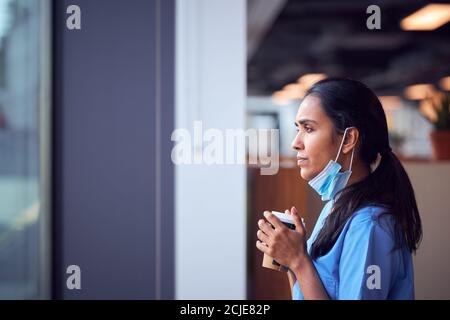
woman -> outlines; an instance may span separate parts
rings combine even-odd
[[[285,212],[292,215],[296,225],[296,230],[290,230],[268,211],[264,213],[265,219],[259,221],[257,248],[289,268],[288,275],[293,299],[414,299],[414,283],[412,258],[411,254],[416,251],[422,235],[421,223],[411,183],[403,167],[390,148],[385,114],[377,97],[368,87],[357,81],[346,79],[326,79],[315,84],[308,91],[298,110],[295,121],[298,131],[292,147],[296,150],[301,175],[326,203],[307,242],[305,238],[305,230],[295,206]]]

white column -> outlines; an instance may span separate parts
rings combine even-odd
[[[176,165],[176,299],[246,299],[246,170],[244,165]],[[210,128],[224,129],[229,128],[245,128],[246,64],[246,1],[238,0],[177,0],[176,15],[176,128],[185,128],[192,132],[195,120],[203,121],[203,130]]]

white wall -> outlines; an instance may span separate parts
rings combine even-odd
[[[450,299],[450,204],[450,162],[434,162],[430,163],[409,163],[404,165],[412,182],[414,188],[423,226],[423,239],[416,256],[414,258],[416,297],[418,299]]]
[[[176,170],[176,299],[246,299],[246,171],[244,165],[177,165]],[[241,128],[245,129],[246,44],[246,15],[245,0],[177,0],[176,37],[176,128],[185,128],[192,132],[193,122],[197,120],[203,121],[203,128]]]

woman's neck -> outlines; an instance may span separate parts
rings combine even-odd
[[[369,169],[364,165],[362,161],[354,161],[352,167],[352,173],[347,184],[347,186],[349,186],[366,178],[370,173]]]

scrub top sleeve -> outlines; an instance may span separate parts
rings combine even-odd
[[[346,299],[350,300],[359,299],[374,299],[383,300],[388,298],[392,280],[397,264],[396,251],[393,251],[394,241],[385,226],[382,227],[372,216],[363,214],[359,217],[355,217],[351,222],[345,237],[339,264],[339,284],[338,299]]]

